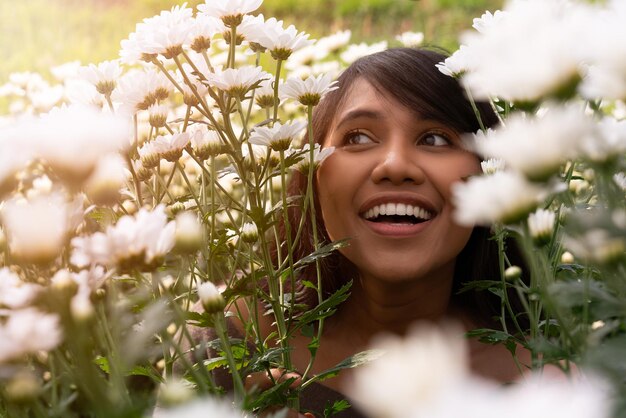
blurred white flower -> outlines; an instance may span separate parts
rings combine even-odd
[[[284,151],[288,149],[294,139],[298,138],[306,127],[307,123],[303,121],[291,121],[283,125],[278,122],[275,123],[273,127],[257,127],[250,133],[249,142],[252,144],[267,146],[276,151]]]
[[[11,253],[16,259],[26,262],[44,263],[52,260],[60,254],[68,234],[74,226],[71,217],[73,215],[71,206],[63,195],[59,193],[53,193],[49,195],[40,195],[28,200],[15,198],[6,202],[0,213],[8,238],[8,243]]]
[[[404,47],[415,47],[420,46],[423,42],[424,38],[424,34],[421,32],[412,32],[408,31],[396,36],[395,39],[399,41]]]
[[[292,25],[288,26],[287,28],[283,28],[283,23],[273,18],[266,20],[263,32],[258,42],[260,44],[269,51],[274,59],[286,60],[295,51],[312,44],[313,40],[308,40],[309,35],[303,32],[298,32],[296,28]]]
[[[503,160],[495,158],[490,158],[487,160],[481,162],[481,168],[484,174],[493,174],[497,172],[505,170],[505,163]]]
[[[355,44],[351,44],[345,51],[341,53],[340,58],[347,64],[351,64],[359,58],[364,56],[383,51],[387,49],[388,45],[386,41],[383,41],[369,45],[365,43]]]
[[[167,105],[155,103],[148,108],[149,120],[150,125],[155,128],[160,128],[165,126],[167,121],[167,117],[169,112],[169,108]]]
[[[614,173],[613,178],[614,182],[624,191],[626,192],[626,173],[622,172],[619,172],[615,174]]]
[[[413,409],[417,407],[427,409],[433,404],[437,403],[444,394],[463,382],[469,376],[469,367],[467,363],[467,349],[462,330],[455,327],[437,328],[432,325],[420,324],[412,329],[404,339],[394,336],[380,337],[371,347],[383,352],[382,356],[361,366],[355,370],[354,382],[350,387],[350,397],[373,417],[388,418],[409,417]]]
[[[626,248],[626,242],[623,237],[611,235],[607,230],[599,228],[590,228],[581,235],[576,237],[565,236],[563,240],[564,246],[572,251],[578,257],[585,260],[601,263],[606,263],[623,258]]]
[[[207,416],[207,411],[210,411],[211,416],[222,418],[241,418],[245,417],[244,413],[238,410],[230,403],[224,402],[224,398],[209,397],[202,399],[197,399],[193,401],[185,403],[181,406],[167,409],[159,409],[154,416],[156,418],[199,418]]]
[[[589,62],[590,66],[580,87],[581,94],[589,98],[620,99],[626,99],[626,58],[615,51],[623,51],[626,47],[626,26],[624,22],[626,18],[626,8],[622,0],[609,0],[603,8],[596,7],[598,12],[594,15],[589,14],[585,23],[588,27],[591,48],[589,48]]]
[[[33,354],[39,351],[48,351],[53,349],[62,341],[62,332],[57,315],[44,313],[34,309],[29,308],[20,310],[11,311],[5,323],[0,323],[0,364],[9,360],[16,359],[27,354]]]
[[[43,289],[43,287],[39,285],[22,281],[18,275],[13,273],[9,268],[5,267],[0,269],[0,306],[5,306],[13,309],[24,308],[30,304]]]
[[[285,82],[279,86],[279,96],[281,100],[288,99],[293,99],[306,106],[313,106],[317,105],[323,96],[329,92],[338,89],[337,82],[332,80],[330,75],[323,74],[316,77],[311,76],[304,80],[291,77]]]
[[[310,156],[310,146],[307,142],[301,150],[294,150],[293,153],[299,155],[303,158],[291,167],[291,168],[306,174],[308,173],[311,161]],[[319,144],[315,144],[313,152],[314,152],[313,161],[314,168],[317,168],[327,158],[335,151],[335,147],[326,147],[322,149]]]
[[[92,265],[100,265],[108,267],[116,266],[122,271],[138,269],[151,269],[156,267],[161,263],[161,259],[173,248],[175,236],[175,221],[168,222],[165,214],[163,205],[159,205],[151,212],[143,208],[139,210],[135,216],[122,216],[115,225],[108,227],[104,233],[98,232],[93,235],[73,238],[71,242],[72,246],[71,262],[76,266],[81,267]]]
[[[521,1],[517,0],[506,3],[505,12],[488,20],[483,16],[478,26],[482,32],[465,33],[461,38],[462,44],[467,45],[471,59],[470,68],[463,74],[462,83],[471,90],[475,98],[485,99],[495,96],[512,101],[533,102],[547,95],[560,94],[573,91],[570,87],[580,78],[580,65],[585,56],[588,43],[587,10],[583,4],[565,0],[539,0]]]
[[[0,198],[6,193],[12,190],[17,184],[17,173],[25,166],[32,156],[32,147],[28,146],[28,142],[20,141],[22,132],[19,126],[11,125],[5,128],[0,128]]]
[[[70,79],[76,78],[78,76],[81,65],[80,61],[75,60],[63,64],[51,67],[50,71],[55,78],[60,81],[64,82]]]
[[[529,178],[535,180],[545,179],[557,171],[566,161],[579,155],[582,142],[587,140],[593,129],[593,122],[583,113],[583,109],[577,105],[571,105],[564,107],[556,106],[548,109],[545,114],[526,117],[524,113],[515,113],[508,118],[505,126],[490,132],[482,140],[477,138],[475,145],[479,154],[492,158],[503,159],[507,167],[521,172]]]
[[[198,220],[197,215],[188,211],[184,211],[176,215],[175,248],[179,251],[188,253],[192,253],[200,248],[203,242],[203,231],[202,226]]]
[[[38,156],[69,184],[81,183],[93,170],[99,159],[105,154],[123,151],[129,146],[131,135],[131,127],[130,120],[124,117],[100,112],[95,109],[81,106],[74,106],[55,110],[37,120],[26,122],[22,125],[22,136],[24,141],[32,144]]]
[[[96,204],[103,205],[111,205],[119,201],[121,196],[120,192],[126,183],[128,176],[126,171],[127,167],[126,163],[120,155],[116,154],[109,154],[102,157],[98,162],[94,171],[87,180],[84,187],[85,192],[91,201]]]
[[[273,81],[269,79],[267,80],[263,80],[255,90],[255,102],[259,107],[264,108],[268,108],[273,107],[275,102],[274,97]]]
[[[97,65],[91,64],[88,66],[79,68],[78,72],[81,78],[82,78],[94,85],[99,93],[106,96],[110,95],[117,85],[117,79],[122,75],[122,69],[116,59],[112,61],[103,61]]]
[[[160,147],[153,141],[144,143],[138,151],[138,152],[142,166],[145,168],[154,168],[158,166],[160,162],[161,158]]]
[[[535,209],[539,201],[543,196],[543,190],[537,186],[528,182],[520,174],[504,171],[485,176],[471,177],[467,182],[455,184],[452,189],[454,203],[456,208],[455,219],[459,224],[468,226],[479,225],[490,225],[496,222],[511,223],[518,221],[524,217],[531,211]]]
[[[334,53],[338,51],[349,43],[351,36],[351,30],[343,30],[322,38],[318,39],[315,45],[316,48],[327,51],[327,53]]]
[[[205,74],[209,84],[216,87],[234,97],[243,98],[247,92],[260,82],[260,81],[270,79],[271,75],[263,70],[261,67],[247,66],[234,69],[218,70],[214,73]]]
[[[221,19],[228,26],[235,26],[241,23],[244,14],[247,14],[259,8],[263,0],[205,0],[205,4],[201,4],[197,6],[198,9],[201,13]]]
[[[556,215],[554,211],[542,209],[539,209],[528,216],[528,226],[531,237],[538,245],[541,245],[547,243],[551,240],[553,234],[556,217]]]
[[[594,133],[583,140],[580,145],[582,154],[595,162],[603,162],[614,157],[622,155],[626,152],[626,120],[619,121],[611,117],[605,117],[596,124]]]

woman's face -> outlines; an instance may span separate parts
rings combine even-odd
[[[355,82],[337,113],[323,145],[336,147],[335,151],[319,168],[317,176],[320,204],[328,235],[333,240],[349,238],[350,245],[340,250],[358,269],[363,280],[371,277],[390,282],[408,281],[428,277],[452,277],[456,257],[468,241],[472,229],[457,225],[452,218],[454,209],[451,199],[451,185],[481,170],[476,156],[464,150],[457,131],[440,122],[420,118],[390,96],[381,93],[365,80],[361,79]]]

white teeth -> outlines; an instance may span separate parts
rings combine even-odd
[[[367,219],[374,219],[381,215],[386,215],[390,216],[395,215],[406,216],[404,215],[413,216],[422,220],[428,220],[432,218],[432,216],[430,212],[423,208],[409,204],[399,203],[384,203],[371,208],[364,213],[364,217]]]

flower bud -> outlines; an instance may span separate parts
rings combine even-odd
[[[571,264],[575,262],[574,257],[572,253],[568,251],[565,251],[561,256],[561,263],[566,264]]]
[[[179,380],[171,380],[162,385],[159,391],[159,405],[172,406],[181,404],[191,400],[195,393],[190,383],[181,379]]]
[[[241,228],[241,239],[245,242],[249,243],[253,243],[257,241],[259,236],[258,230],[257,226],[253,223],[245,223]]]
[[[507,268],[504,273],[506,281],[514,281],[520,278],[522,273],[522,269],[518,266],[513,265]]]
[[[39,394],[41,390],[41,386],[39,381],[32,373],[26,372],[20,372],[7,383],[4,389],[8,400],[14,403],[26,403],[35,399]]]
[[[198,295],[201,303],[206,312],[210,314],[222,312],[225,306],[225,301],[222,295],[214,284],[210,282],[205,282],[198,285],[197,288]]]

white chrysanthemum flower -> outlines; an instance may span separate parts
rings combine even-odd
[[[156,137],[152,142],[155,148],[164,159],[171,162],[177,162],[180,158],[184,149],[190,142],[190,134],[185,132],[169,135],[161,135]]]
[[[62,340],[62,332],[58,315],[44,313],[34,309],[23,309],[21,310],[11,311],[5,323],[0,323],[0,364],[7,361],[15,359],[27,354],[32,354],[42,351],[48,351],[54,349]]]
[[[111,94],[117,84],[117,79],[122,75],[122,69],[116,59],[112,61],[103,61],[97,65],[91,64],[88,66],[79,68],[78,72],[81,78],[82,78],[94,85],[99,93],[107,96]]]
[[[146,168],[154,168],[158,166],[160,162],[161,158],[160,148],[154,141],[150,141],[143,144],[141,148],[139,148],[138,152],[142,166]]]
[[[263,80],[255,90],[254,95],[255,103],[261,108],[269,108],[273,107],[275,103],[274,90],[273,86],[274,81],[270,79],[266,80]]]
[[[364,56],[383,51],[387,49],[388,45],[387,41],[383,41],[369,45],[365,43],[355,44],[350,45],[340,56],[341,60],[347,64],[351,64],[359,58]]]
[[[214,130],[210,130],[204,125],[201,126],[189,131],[191,139],[190,141],[194,153],[200,160],[206,160],[212,156],[216,156],[224,152],[226,148],[223,143],[221,138],[218,132]]]
[[[258,43],[268,50],[274,59],[287,60],[293,52],[312,44],[313,40],[308,40],[309,35],[303,32],[298,32],[296,28],[292,25],[288,26],[287,28],[283,28],[282,21],[278,21],[273,18],[266,20],[264,29]]]
[[[472,66],[472,58],[471,52],[466,45],[461,45],[460,48],[442,62],[436,65],[440,72],[451,77],[459,77]]]
[[[497,19],[492,19],[487,29],[483,28],[483,32],[466,33],[462,38],[462,43],[467,45],[471,58],[471,68],[463,75],[462,83],[471,90],[475,98],[485,99],[495,96],[511,101],[534,102],[547,95],[558,95],[569,91],[572,84],[579,80],[580,74],[580,65],[584,57],[587,35],[581,28],[585,27],[586,10],[583,5],[561,0],[533,0],[531,1],[513,1],[507,4],[506,13]]]
[[[431,325],[422,324],[411,330],[405,339],[394,336],[387,336],[379,338],[372,347],[383,355],[355,369],[355,378],[350,390],[350,397],[373,417],[411,417],[412,409],[417,406],[426,409],[438,402],[442,395],[468,379],[469,371],[466,342],[463,337],[463,330],[455,328],[437,328]],[[398,381],[398,376],[412,376],[409,380]]]
[[[290,148],[292,141],[300,136],[307,125],[307,123],[303,121],[292,121],[283,125],[278,122],[276,122],[272,128],[264,127],[258,127],[253,130],[250,135],[249,142],[253,144],[261,145],[269,147],[276,151],[284,151]]]
[[[152,105],[158,101],[166,100],[173,88],[172,84],[164,74],[153,69],[143,70],[132,70],[126,73],[119,79],[117,88],[114,90],[112,98],[116,101],[121,103],[120,112],[134,114],[140,110],[146,110]]]
[[[496,173],[504,170],[506,165],[504,161],[500,159],[494,158],[489,159],[481,162],[481,168],[483,173],[488,175]]]
[[[70,104],[74,105],[89,106],[94,106],[100,108],[106,105],[105,99],[102,94],[99,93],[94,85],[82,79],[70,79],[65,81],[65,94]]]
[[[626,173],[622,172],[617,172],[619,173],[614,174],[613,179],[616,184],[624,191],[626,191]]]
[[[503,18],[508,13],[498,10],[494,13],[489,12],[491,11],[487,11],[479,18],[474,18],[472,27],[476,30],[481,33],[485,33],[487,31]]]
[[[497,222],[506,224],[516,222],[523,218],[531,211],[535,209],[539,201],[543,196],[543,190],[537,186],[526,181],[523,177],[516,173],[504,171],[487,176],[479,176],[470,178],[467,182],[455,184],[452,189],[454,202],[456,207],[455,218],[459,224],[468,226],[479,225],[490,225]]]
[[[79,267],[98,265],[110,267],[116,266],[122,271],[138,269],[142,270],[155,268],[160,264],[162,259],[174,246],[175,230],[175,221],[167,222],[163,204],[159,205],[151,212],[143,208],[134,216],[124,216],[118,220],[117,224],[108,227],[105,233],[99,232],[89,236],[73,238],[71,242],[73,249],[71,257],[72,264]]]
[[[243,15],[248,14],[259,8],[263,0],[205,0],[205,4],[201,4],[197,6],[198,9],[201,13],[221,19],[227,27],[239,25],[243,19]]]
[[[204,309],[208,313],[215,313],[220,312],[224,309],[225,305],[225,301],[221,293],[217,287],[212,282],[208,282],[199,283],[197,287],[197,291],[199,299]]]
[[[626,240],[620,236],[614,236],[605,229],[597,228],[590,228],[581,235],[576,237],[565,236],[563,240],[564,246],[572,251],[577,257],[594,262],[601,263],[609,263],[616,260],[622,259],[626,250]]]
[[[325,74],[315,77],[311,76],[304,80],[297,78],[290,77],[287,81],[279,86],[279,96],[281,100],[288,99],[293,99],[306,106],[313,106],[317,105],[323,96],[329,92],[338,89],[337,82],[332,80],[330,75]]]
[[[311,161],[310,156],[310,146],[308,143],[303,146],[302,150],[294,151],[294,153],[299,155],[303,158],[291,167],[293,169],[301,172],[305,174],[308,174]],[[315,169],[327,158],[335,151],[335,147],[326,147],[322,149],[319,144],[314,144],[314,150],[313,163]]]
[[[544,115],[527,117],[523,114],[519,113],[510,116],[505,127],[499,128],[487,134],[485,140],[477,140],[475,144],[478,152],[486,157],[503,159],[508,167],[521,172],[529,178],[535,180],[545,179],[557,171],[568,160],[577,156],[580,152],[581,145],[592,132],[593,124],[591,120],[585,116],[582,109],[576,105],[572,105],[565,107],[551,107]]]
[[[327,51],[327,53],[335,53],[348,44],[350,40],[351,36],[351,30],[343,30],[330,35],[319,39],[315,44],[316,48]]]
[[[211,41],[216,34],[223,33],[225,29],[225,27],[221,21],[217,18],[200,13],[195,18],[189,29],[190,48],[197,53],[208,50],[211,46]]]
[[[596,129],[593,135],[583,140],[580,145],[581,149],[583,155],[596,162],[602,162],[617,156],[623,155],[626,151],[626,120],[619,121],[613,118],[606,117],[596,124]]]
[[[254,52],[264,52],[264,47],[260,45],[260,41],[265,35],[266,22],[263,13],[256,16],[248,15],[244,16],[241,24],[237,28],[237,37],[241,36],[243,40],[248,42],[250,49]],[[225,39],[230,40],[230,32],[227,28],[224,34]],[[277,20],[274,18],[269,19],[270,22]],[[281,25],[282,21],[280,21]]]
[[[54,259],[60,254],[65,242],[68,232],[72,229],[71,214],[71,207],[67,202],[65,196],[55,193],[47,196],[43,195],[37,196],[30,200],[14,199],[7,201],[2,209],[1,217],[7,233],[9,246],[11,253],[16,259],[26,262],[38,262],[43,263]]]
[[[148,108],[149,120],[150,125],[155,128],[159,128],[165,126],[167,121],[167,117],[169,113],[169,108],[167,105],[155,103]]]
[[[551,240],[554,229],[554,226],[556,218],[554,211],[542,209],[539,209],[528,216],[528,227],[532,239],[539,245],[547,243]]]
[[[395,39],[401,43],[405,47],[415,47],[420,46],[423,42],[424,38],[424,34],[421,32],[412,32],[408,31],[396,36]]]
[[[248,91],[257,85],[260,81],[270,79],[271,75],[263,70],[261,67],[245,66],[236,69],[216,70],[216,72],[207,74],[206,77],[209,84],[216,87],[234,97],[243,98]]]
[[[284,66],[289,70],[296,71],[304,66],[310,66],[324,59],[328,54],[328,50],[318,47],[316,42],[293,52]]]
[[[0,305],[14,309],[24,308],[33,302],[37,295],[43,290],[42,286],[22,281],[19,276],[14,273],[8,268],[0,268]]]

